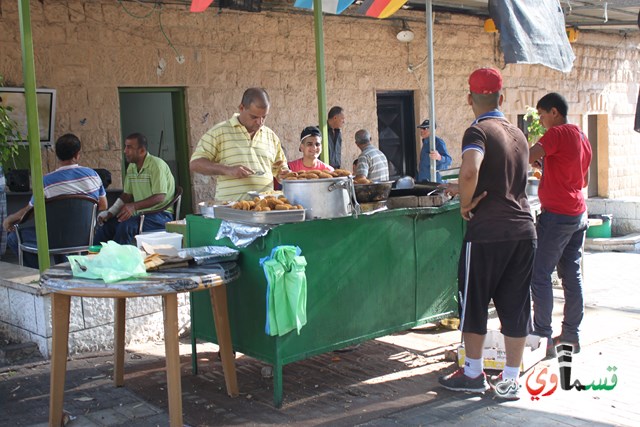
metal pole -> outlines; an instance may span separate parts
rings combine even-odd
[[[321,133],[323,137],[323,146],[320,158],[323,162],[329,164],[329,151],[328,140],[326,94],[326,82],[325,75],[324,52],[323,28],[322,11],[322,0],[314,0],[313,6],[314,14],[314,30],[315,40],[316,62],[317,91],[318,105],[318,121]]]
[[[426,0],[425,7],[426,5],[426,21],[427,43],[427,47],[428,65],[427,69],[429,85],[429,104],[430,130],[429,143],[430,151],[435,151],[435,119],[436,121],[435,106],[434,79],[433,62],[433,45],[432,22],[432,0]],[[436,159],[430,159],[430,171],[431,181],[435,182],[437,178],[436,171]]]
[[[41,272],[47,269],[50,265],[48,239],[43,183],[40,139],[36,91],[35,70],[29,0],[18,0],[19,15],[22,51],[24,84],[26,103],[28,139],[29,144],[31,177],[33,191],[39,266]]]

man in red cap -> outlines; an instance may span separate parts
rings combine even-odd
[[[475,70],[469,77],[470,92],[467,98],[476,118],[464,135],[462,143],[462,160],[458,185],[450,185],[450,192],[459,192],[461,216],[468,222],[459,264],[459,307],[465,350],[465,367],[439,380],[445,388],[456,391],[485,392],[490,388],[483,370],[482,354],[487,328],[488,304],[492,298],[501,323],[501,332],[505,336],[506,366],[496,380],[494,390],[498,398],[513,400],[519,399],[519,371],[530,320],[530,285],[536,241],[536,233],[525,190],[528,166],[528,146],[525,136],[518,128],[507,121],[499,108],[503,102],[501,74],[491,67]]]

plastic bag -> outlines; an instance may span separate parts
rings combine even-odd
[[[101,279],[107,283],[111,283],[130,278],[142,277],[147,275],[143,256],[139,249],[135,246],[129,245],[121,245],[113,241],[102,243],[102,248],[98,254],[92,257],[82,256],[68,256],[71,268],[74,276],[92,279]]]
[[[271,255],[260,260],[267,279],[266,311],[267,315],[265,331],[268,335],[273,336],[277,335],[282,336],[294,329],[300,334],[300,330],[307,322],[306,312],[307,284],[305,270],[307,264],[305,258],[301,254],[300,248],[292,246],[278,246],[272,250]]]

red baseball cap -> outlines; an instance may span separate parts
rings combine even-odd
[[[502,76],[498,70],[491,68],[481,68],[476,70],[470,75],[469,79],[470,91],[479,94],[489,94],[497,92],[502,88]]]

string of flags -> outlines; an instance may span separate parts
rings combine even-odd
[[[408,0],[365,0],[360,6],[356,13],[371,17],[382,19],[389,17],[399,10]]]
[[[408,0],[364,0],[355,13],[362,15],[382,19],[389,17],[399,10]],[[340,14],[352,4],[355,0],[322,0],[322,9],[324,13],[336,14]],[[203,12],[212,4],[214,0],[192,0],[190,8],[190,12]],[[313,10],[313,0],[296,0],[294,6],[298,8]]]
[[[352,4],[355,0],[322,0],[322,9],[324,13],[336,14],[340,14]],[[296,0],[294,7],[305,9],[313,10],[313,0]]]
[[[204,12],[211,4],[215,0],[192,0],[191,6],[190,8],[190,12]]]

